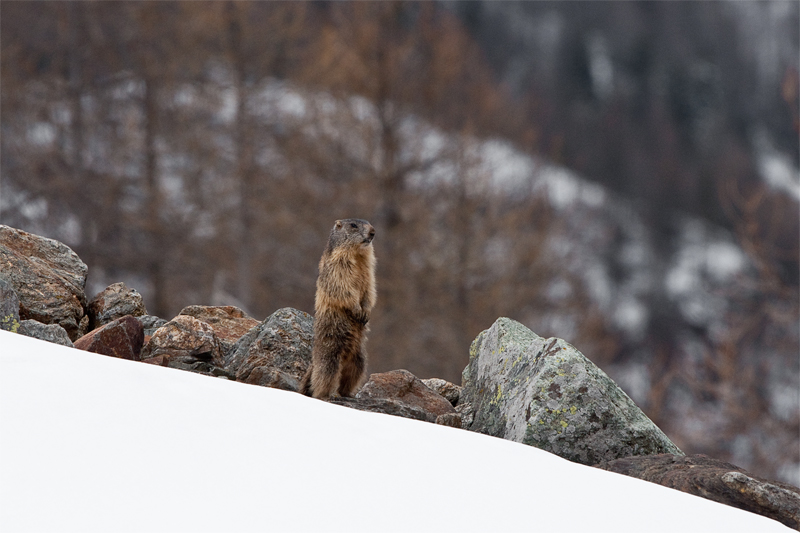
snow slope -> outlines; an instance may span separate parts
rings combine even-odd
[[[779,522],[646,482],[568,462],[536,448],[434,424],[347,409],[291,393],[86,353],[0,330],[0,530],[7,533],[22,531],[371,531],[634,531],[765,531],[788,531]]]

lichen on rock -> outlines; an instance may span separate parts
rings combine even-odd
[[[16,333],[20,327],[19,306],[19,300],[16,293],[8,282],[0,278],[0,329]]]

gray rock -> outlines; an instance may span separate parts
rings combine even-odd
[[[437,378],[430,378],[421,380],[425,385],[447,399],[454,407],[458,404],[461,393],[461,387],[443,379]]]
[[[142,323],[145,338],[152,337],[156,330],[165,325],[169,321],[155,316],[147,315],[135,317]]]
[[[456,413],[447,413],[437,416],[435,423],[437,424],[444,425],[460,429],[462,426],[462,420],[460,414]]]
[[[67,333],[62,327],[57,324],[43,324],[34,320],[24,320],[19,323],[17,333],[34,338],[61,345],[70,347],[74,347]]]
[[[313,337],[313,317],[307,313],[291,308],[284,308],[275,312],[240,338],[232,350],[225,358],[225,369],[236,376],[237,381],[259,385],[296,391],[311,361],[311,349]]]
[[[460,415],[461,419],[461,428],[467,429],[473,424],[474,418],[474,409],[471,403],[460,402],[455,408],[456,412]]]
[[[126,286],[122,281],[111,285],[93,297],[89,302],[87,308],[89,319],[89,327],[93,330],[128,315],[135,317],[147,315],[142,296],[139,292]]]
[[[611,379],[576,349],[561,339],[543,339],[521,324],[507,318],[499,318],[491,328],[479,334],[470,349],[470,361],[462,375],[462,402],[471,404],[474,409],[474,420],[465,428],[538,447],[575,462],[590,465],[623,457],[664,453],[684,455]]]
[[[230,373],[223,368],[215,365],[207,361],[203,361],[191,356],[174,356],[161,361],[162,366],[183,370],[205,375],[231,380],[235,380],[235,376]],[[150,358],[144,362],[150,362],[160,356],[156,356],[156,358]]]
[[[83,333],[81,323],[85,313],[86,299],[84,292],[87,273],[87,267],[69,247],[57,241],[32,234],[0,224],[0,264],[4,266],[0,272],[0,278],[6,281],[18,296],[20,304],[19,315],[22,320],[31,319],[46,324],[58,324],[66,330],[71,340],[75,340]]]
[[[16,293],[8,282],[0,278],[0,329],[6,331],[17,332],[20,325],[19,308],[19,300]]]

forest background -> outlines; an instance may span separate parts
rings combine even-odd
[[[473,338],[501,315],[519,320],[542,336],[562,336],[610,374],[684,451],[726,459],[761,475],[800,485],[800,333],[799,288],[798,2],[55,2],[3,1],[0,5],[0,223],[64,241],[89,265],[89,296],[118,280],[143,292],[149,313],[169,319],[189,304],[237,305],[259,320],[286,305],[312,312],[317,263],[335,218],[361,217],[375,224],[379,294],[368,347],[371,372],[398,368],[459,383]]]

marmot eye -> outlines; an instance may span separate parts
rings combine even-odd
[[[352,229],[353,228],[355,229],[359,226],[355,223],[351,223],[350,225]]]

